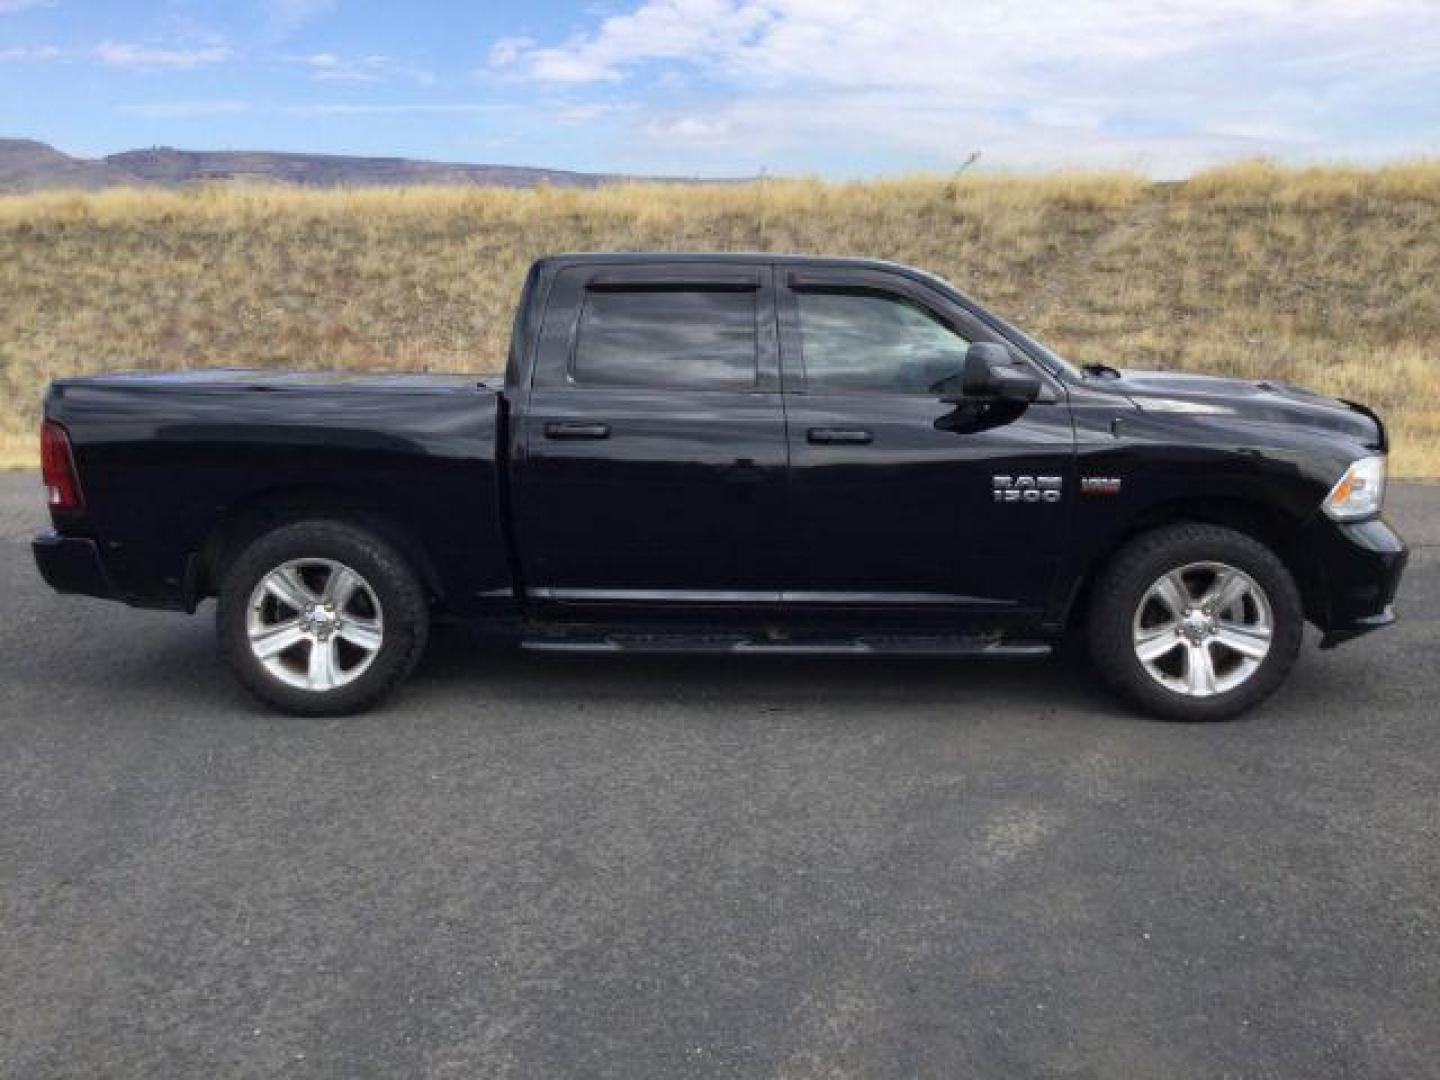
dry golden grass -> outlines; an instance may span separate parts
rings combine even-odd
[[[1440,163],[1295,170],[1254,162],[1205,173],[1180,184],[1155,184],[1127,174],[926,177],[843,185],[804,180],[693,187],[629,185],[595,190],[410,189],[315,192],[276,188],[54,193],[0,199],[0,462],[32,464],[40,393],[53,376],[113,368],[226,364],[490,371],[502,365],[511,311],[526,266],[538,255],[559,250],[775,250],[875,256],[911,263],[938,272],[1074,358],[1294,380],[1379,407],[1393,427],[1396,475],[1440,477]]]

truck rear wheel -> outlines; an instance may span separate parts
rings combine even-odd
[[[216,625],[223,656],[242,683],[261,700],[283,712],[309,716],[342,715],[362,711],[379,701],[407,676],[419,660],[427,640],[429,618],[425,592],[409,564],[391,545],[360,527],[332,520],[311,520],[285,525],[256,539],[233,561],[220,591]]]
[[[1222,526],[1186,524],[1162,528],[1131,541],[1112,558],[1098,580],[1090,607],[1088,631],[1091,659],[1107,683],[1119,694],[1148,713],[1168,720],[1213,721],[1230,719],[1266,699],[1284,682],[1295,662],[1303,635],[1303,608],[1294,581],[1279,557],[1254,538]]]

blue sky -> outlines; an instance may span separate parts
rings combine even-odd
[[[729,175],[816,173],[838,177],[952,169],[978,149],[985,168],[1120,167],[1171,177],[1220,161],[1264,155],[1289,160],[1375,160],[1440,155],[1440,0],[561,0],[381,3],[356,0],[0,0],[0,134],[33,137],[86,157],[147,145],[376,154],[654,174]]]

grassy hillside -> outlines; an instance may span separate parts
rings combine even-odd
[[[1125,175],[929,178],[858,184],[782,181],[707,187],[620,186],[596,190],[409,189],[321,192],[275,189],[56,193],[0,198],[0,459],[31,462],[40,390],[55,375],[114,368],[240,363],[273,366],[495,370],[502,362],[511,308],[526,265],[538,254],[565,249],[778,250],[883,256],[935,270],[1075,358],[1286,379],[1371,403],[1384,412],[1394,431],[1397,474],[1440,477],[1440,166],[1439,162],[1377,169],[1286,170],[1247,164],[1163,186]]]

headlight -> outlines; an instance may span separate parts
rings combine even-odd
[[[1333,488],[1323,503],[1324,512],[1334,520],[1348,521],[1375,515],[1381,510],[1386,480],[1386,458],[1382,456],[1371,456],[1354,461]]]

